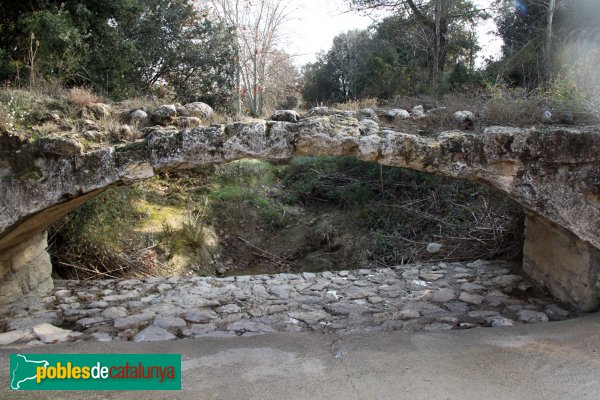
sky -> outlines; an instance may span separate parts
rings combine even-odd
[[[295,55],[295,64],[299,66],[315,61],[319,52],[326,51],[331,47],[334,36],[352,29],[365,29],[374,23],[374,18],[383,15],[371,16],[348,11],[347,1],[341,0],[290,0],[291,20],[285,26],[286,46],[287,52]],[[497,55],[500,51],[501,40],[489,32],[495,30],[495,24],[491,19],[477,26],[477,32],[482,50],[477,64],[482,66],[484,57]],[[491,0],[475,0],[476,4],[482,7],[488,6]]]

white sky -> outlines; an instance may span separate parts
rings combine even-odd
[[[291,21],[286,24],[287,52],[296,55],[294,64],[301,66],[309,62],[314,62],[319,51],[326,51],[331,47],[334,36],[352,29],[366,29],[374,22],[373,17],[362,15],[355,12],[347,12],[347,3],[343,0],[290,0]],[[496,28],[493,20],[489,20],[477,26],[477,32],[480,39],[480,46],[483,47],[478,64],[482,63],[483,57],[496,55],[500,53],[501,40],[488,33]],[[491,0],[476,0],[475,3],[484,7],[490,4]]]
[[[290,0],[290,9],[294,10],[290,23],[286,24],[286,34],[289,45],[287,53],[296,54],[295,63],[300,66],[315,61],[319,51],[327,51],[331,46],[336,35],[354,29],[364,29],[373,23],[372,19],[354,12],[345,12],[348,4],[341,0]]]

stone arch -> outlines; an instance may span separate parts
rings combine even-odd
[[[257,120],[189,129],[156,128],[141,142],[84,152],[79,144],[70,139],[58,139],[32,143],[4,135],[0,143],[3,156],[0,166],[0,273],[3,281],[0,286],[21,285],[23,293],[30,289],[22,280],[31,278],[27,264],[22,265],[22,255],[48,226],[85,201],[112,185],[126,184],[153,176],[155,171],[226,162],[248,157],[275,160],[289,159],[294,156],[354,156],[362,160],[423,171],[476,182],[493,187],[519,203],[527,212],[524,255],[524,270],[559,298],[583,310],[597,309],[600,300],[600,133],[596,126],[578,129],[489,127],[480,134],[452,131],[425,137],[383,129],[362,113],[317,109],[295,123]],[[0,302],[12,301],[19,293],[14,293]]]

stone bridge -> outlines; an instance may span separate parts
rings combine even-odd
[[[516,201],[526,210],[525,238],[523,268],[530,277],[550,290],[556,297],[586,311],[597,309],[600,303],[600,128],[596,126],[576,129],[559,127],[526,128],[488,127],[481,133],[450,131],[430,136],[419,136],[381,128],[373,111],[351,112],[317,108],[295,122],[260,120],[186,129],[158,127],[149,130],[144,141],[86,152],[77,140],[64,138],[24,141],[5,133],[0,140],[0,304],[11,302],[31,291],[44,293],[52,289],[51,268],[46,248],[45,229],[73,209],[112,185],[125,184],[150,177],[160,170],[227,162],[248,157],[281,161],[296,156],[354,156],[362,160],[428,172],[477,182],[497,189]]]

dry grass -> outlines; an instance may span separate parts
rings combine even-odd
[[[170,271],[167,268],[166,264],[160,262],[156,253],[151,249],[130,249],[128,253],[123,253],[99,256],[91,261],[89,257],[70,253],[63,255],[55,264],[57,270],[61,277],[65,279],[85,280],[98,279],[141,278],[153,276],[161,276],[170,275]]]
[[[437,260],[453,261],[481,259],[518,259],[522,247],[523,215],[520,207],[500,194],[473,184],[390,167],[382,167],[349,159],[322,158],[318,159],[297,158],[292,161],[283,184],[290,200],[295,202],[299,200],[314,210],[327,204],[341,206],[337,214],[344,217],[331,220],[332,212],[330,208],[318,217],[320,228],[315,231],[317,240],[336,243],[350,247],[359,242],[358,251],[345,261],[353,266],[372,261],[382,265],[392,265],[410,262]],[[439,253],[429,254],[425,247],[431,242],[437,242],[443,245]],[[343,227],[342,232],[336,232],[334,226]],[[347,233],[353,238],[339,240]],[[338,264],[342,259],[336,258],[332,264]],[[333,223],[329,225],[324,222],[329,218]]]
[[[6,104],[0,103],[0,130],[8,130],[12,129],[13,125],[13,117],[9,108]]]
[[[33,127],[33,129],[40,137],[44,137],[51,136],[61,131],[61,129],[56,123],[49,121],[48,122],[44,122],[43,124]]]
[[[333,108],[348,111],[359,111],[366,108],[370,108],[376,110],[379,104],[379,100],[375,98],[365,98],[367,99],[353,100],[347,102],[341,103],[336,104]]]
[[[509,101],[502,99],[491,99],[486,105],[482,116],[483,120],[487,126],[500,125],[506,125],[520,127],[525,127],[535,125],[542,123],[542,116],[545,108],[538,106],[535,101],[524,99]]]
[[[220,113],[215,111],[210,118],[202,121],[203,125],[222,124],[229,124],[235,122],[248,122],[254,120],[253,118],[245,116],[238,117],[234,115],[228,115]]]
[[[430,254],[426,251],[427,241],[407,235],[398,234],[380,235],[378,239],[381,247],[388,249],[391,247],[393,251],[381,253],[379,246],[373,246],[376,257],[372,260],[381,265],[400,263],[406,263],[428,261],[461,261],[481,259],[502,259],[512,261],[519,259],[521,255],[523,238],[523,216],[518,206],[499,195],[492,192],[482,191],[481,196],[476,201],[478,206],[456,203],[452,203],[452,209],[440,212],[437,196],[429,196],[409,201],[402,201],[384,206],[412,215],[411,219],[415,225],[437,223],[439,227],[439,233],[431,236],[432,240],[442,245],[440,253]],[[469,218],[460,222],[461,226],[457,228],[457,221],[451,213],[460,213],[461,209],[468,210]]]
[[[497,125],[519,127],[525,127],[536,126],[544,123],[542,116],[545,111],[551,111],[555,119],[551,123],[564,123],[561,117],[566,111],[573,112],[573,124],[577,125],[598,123],[598,118],[574,102],[570,104],[561,100],[557,93],[561,93],[558,89],[552,88],[546,91],[528,91],[517,88],[507,88],[500,86],[492,86],[477,93],[451,94],[446,95],[439,99],[424,96],[418,97],[397,98],[383,103],[385,108],[400,108],[409,110],[416,105],[423,105],[426,111],[435,110],[422,119],[411,119],[396,121],[389,121],[381,120],[384,126],[407,133],[418,134],[433,134],[452,129],[460,128],[452,121],[452,115],[457,111],[467,110],[475,113],[476,119],[473,129],[478,132],[482,132],[486,127]]]
[[[390,101],[384,103],[386,109],[397,108],[404,109],[410,111],[414,106],[422,105],[426,111],[430,111],[423,119],[388,120],[385,118],[381,118],[380,122],[386,127],[406,133],[423,135],[436,133],[449,130],[455,128],[452,118],[453,112],[461,110],[468,110],[480,115],[484,105],[482,101],[463,96],[453,95],[455,96],[445,96],[438,100],[428,97],[407,97],[403,98],[397,97]]]
[[[473,128],[478,131],[482,131],[486,127],[494,125],[517,126],[530,126],[542,123],[542,115],[545,110],[551,108],[547,101],[538,93],[528,93],[522,90],[493,88],[485,92],[478,93],[448,94],[439,99],[432,98],[431,96],[399,97],[386,101],[380,101],[376,99],[367,99],[330,105],[335,109],[351,111],[358,111],[365,108],[370,108],[380,112],[389,109],[398,108],[410,111],[415,106],[422,105],[426,111],[430,111],[425,118],[419,119],[392,120],[383,117],[379,120],[384,127],[407,133],[426,135],[459,128],[452,120],[453,114],[457,111],[467,110],[473,112],[477,120]]]
[[[118,189],[109,189],[96,198],[91,200],[78,209],[69,214],[65,219],[51,227],[49,237],[49,249],[54,267],[54,273],[67,279],[98,279],[153,276],[170,274],[169,266],[161,261],[157,246],[150,246],[135,235],[133,228],[140,216],[132,203],[144,195],[134,187]]]
[[[110,140],[112,142],[129,141],[133,139],[137,136],[142,136],[139,132],[135,127],[131,126],[129,127],[129,131],[123,126],[117,118],[109,117],[107,118],[101,118],[95,121],[97,124]]]
[[[90,105],[91,104],[99,102],[99,97],[94,94],[89,88],[80,87],[76,87],[69,90],[68,95],[69,101],[74,105],[82,108]]]

